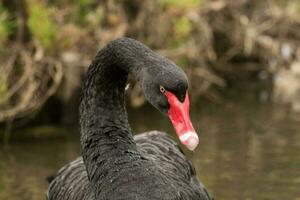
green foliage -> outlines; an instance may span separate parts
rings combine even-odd
[[[275,0],[274,2],[278,4],[279,5],[281,6],[279,7],[287,7],[285,6],[289,5],[289,1],[285,0]]]
[[[174,24],[174,41],[173,46],[176,47],[180,46],[180,44],[185,43],[185,42],[188,38],[192,30],[192,24],[189,19],[185,16],[183,16],[178,19],[175,19]]]
[[[28,2],[29,12],[28,26],[30,30],[34,37],[38,39],[42,45],[46,50],[50,50],[53,46],[53,44],[55,41],[57,28],[54,21],[50,18],[50,9],[45,6],[44,4],[39,1],[35,0],[31,0]]]
[[[176,34],[183,36],[187,36],[191,31],[192,29],[192,25],[188,18],[185,16],[184,16],[180,18],[176,21],[175,26],[175,30]]]
[[[300,13],[300,1],[298,0],[273,0],[272,3],[274,3],[278,5],[282,10],[282,8],[284,9],[288,9],[287,12],[289,12]]]
[[[4,102],[8,94],[8,86],[5,78],[3,74],[0,74],[0,105],[2,101],[3,102]]]
[[[181,56],[176,59],[176,64],[177,64],[181,67],[187,67],[189,64],[189,58],[185,55]]]
[[[98,26],[103,18],[104,12],[103,13],[103,8],[99,6],[95,11],[91,12],[88,15],[87,13],[86,20],[90,25],[96,27],[94,26]]]
[[[171,7],[173,6],[183,8],[188,8],[195,7],[199,6],[202,2],[204,0],[162,0],[160,1],[161,5],[162,5],[166,7]]]
[[[0,45],[1,45],[7,40],[9,35],[13,30],[14,26],[14,22],[10,20],[9,19],[9,14],[7,10],[0,4]]]
[[[79,25],[84,25],[86,21],[86,17],[90,11],[90,7],[94,2],[94,0],[77,0],[75,4],[76,8],[74,17],[75,19],[75,23]]]

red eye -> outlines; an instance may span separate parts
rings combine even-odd
[[[164,94],[166,93],[166,91],[164,87],[162,86],[160,86],[160,92]]]

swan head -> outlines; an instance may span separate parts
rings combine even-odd
[[[191,122],[189,113],[190,105],[188,90],[188,81],[186,75],[183,70],[171,61],[156,54],[152,58],[148,63],[150,66],[143,69],[140,73],[143,73],[142,80],[140,80],[146,99],[155,107],[160,111],[168,116],[174,128],[181,143],[186,146],[189,150],[193,151],[198,146],[199,140],[198,136],[195,131]]]

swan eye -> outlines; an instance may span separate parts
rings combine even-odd
[[[162,86],[160,86],[160,92],[164,94],[166,93],[166,91],[164,87]]]

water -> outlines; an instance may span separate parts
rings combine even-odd
[[[187,152],[188,156],[193,162],[201,179],[217,200],[280,200],[284,199],[295,200],[300,200],[300,117],[290,111],[288,107],[269,103],[261,104],[251,97],[240,97],[225,101],[219,105],[199,102],[192,105],[192,120],[196,129],[200,134],[200,146],[194,153]],[[25,139],[12,142],[9,147],[0,147],[0,199],[19,200],[37,200],[44,199],[47,187],[46,177],[56,172],[61,166],[77,157],[80,151],[78,137],[75,133],[73,137],[57,137],[33,139]],[[141,109],[129,111],[133,129],[137,132],[155,129],[173,132],[170,122],[151,107],[147,106]],[[53,131],[57,135],[61,130]],[[68,132],[76,132],[71,130]]]

